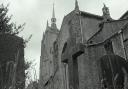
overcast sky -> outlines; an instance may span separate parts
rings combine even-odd
[[[58,28],[60,28],[64,15],[66,15],[74,9],[74,6],[75,0],[0,0],[0,3],[4,3],[5,5],[8,3],[10,4],[9,9],[9,15],[13,15],[13,16],[12,20],[18,24],[23,24],[25,21],[26,25],[24,30],[21,34],[20,32],[20,36],[23,36],[24,38],[28,38],[30,34],[33,34],[33,36],[30,42],[28,43],[26,48],[25,49],[25,58],[29,60],[36,60],[37,66],[36,64],[37,74],[39,71],[39,66],[41,47],[41,41],[43,32],[45,31],[47,19],[48,20],[50,24],[50,20],[52,15],[52,9],[53,1],[55,4],[55,11],[57,20],[57,24]],[[128,9],[128,0],[78,0],[80,10],[92,13],[99,15],[102,15],[102,11],[103,3],[104,3],[109,7],[111,15],[112,18],[117,19],[125,13]]]

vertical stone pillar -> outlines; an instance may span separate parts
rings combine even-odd
[[[73,79],[74,89],[78,89],[79,88],[79,84],[78,71],[78,66],[77,57],[74,58],[74,56],[72,60],[73,60]]]
[[[69,70],[68,68],[69,72],[69,89],[78,89],[79,88],[79,84],[78,73],[78,66],[77,57],[72,57],[72,55],[68,61],[68,66]]]
[[[69,77],[69,89],[74,89],[74,88],[73,84],[74,86],[73,81],[73,64],[72,57],[70,57],[70,59],[68,61],[68,65]]]

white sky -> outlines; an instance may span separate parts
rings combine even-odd
[[[57,25],[59,29],[60,28],[64,15],[66,15],[75,8],[74,7],[75,0],[0,0],[0,4],[3,3],[6,5],[8,3],[10,3],[9,10],[9,14],[14,16],[13,17],[12,20],[18,24],[23,24],[25,21],[26,25],[24,30],[21,34],[20,32],[20,36],[23,36],[24,38],[28,38],[30,34],[33,34],[33,36],[30,42],[28,43],[26,48],[25,49],[25,58],[29,60],[34,60],[35,58],[37,64],[36,67],[37,73],[39,73],[39,65],[41,49],[41,42],[43,31],[45,31],[47,19],[50,23],[50,19],[52,15],[52,9],[53,1],[55,4],[55,9],[57,21]],[[80,10],[92,13],[99,15],[102,15],[102,11],[103,3],[104,3],[109,7],[111,15],[112,18],[117,19],[125,13],[128,9],[128,0],[78,0],[79,4]]]

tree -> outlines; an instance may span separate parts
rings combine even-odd
[[[8,14],[8,6],[10,5],[4,6],[2,3],[0,6],[0,32],[1,34],[5,33],[14,34],[15,35],[22,31],[24,28],[25,23],[21,25],[18,25],[17,27],[16,23],[11,22],[12,15],[10,16],[6,15]]]
[[[35,65],[36,67],[36,63],[34,63],[34,60],[30,61],[28,61],[26,60],[25,64],[25,68],[26,72],[25,70],[26,82],[26,89],[38,89],[38,82],[36,70]]]
[[[8,10],[9,12],[8,6],[10,5],[4,6],[2,3],[0,6],[0,34],[7,34],[16,35],[18,34],[24,29],[25,23],[21,25],[17,25],[17,24],[11,21],[12,17],[12,15],[10,16],[8,16]],[[16,78],[16,73],[17,69],[18,61],[19,60],[18,57],[16,58],[17,60],[16,62],[10,62],[10,61],[7,63],[8,65],[6,69],[8,69],[9,73],[8,72],[6,73],[9,78],[7,79],[6,77],[7,82],[8,82],[10,83],[6,83],[5,85],[1,85],[0,86],[2,86],[2,89],[5,89],[5,87],[7,88],[9,87],[13,89],[15,89],[16,83],[17,83]],[[28,44],[28,42],[32,36],[32,35],[27,39],[29,40],[24,40],[23,46],[24,44],[25,46],[27,42]],[[3,72],[2,70],[1,72],[1,69],[6,70],[2,68],[1,67],[1,63],[0,66],[0,74],[4,73]],[[25,64],[24,68],[25,66],[26,70],[29,66],[29,64]],[[1,78],[2,81],[6,79]],[[18,52],[17,51],[17,56],[18,56]]]
[[[28,85],[26,89],[39,89],[39,85],[38,81],[33,81],[29,84]]]
[[[8,10],[9,12],[8,6],[10,5],[4,6],[2,3],[0,6],[0,34],[7,34],[16,35],[20,33],[22,31],[23,31],[25,24],[25,23],[21,25],[17,25],[17,24],[11,21],[12,17],[12,15],[10,16],[8,16]],[[20,59],[16,58],[17,60],[15,63],[10,62],[8,63],[8,67],[6,68],[9,68],[10,73],[7,75],[11,76],[10,79],[11,80],[7,82],[9,82],[8,86],[6,83],[5,88],[6,86],[11,88],[14,89],[15,89],[15,86],[17,83],[15,78],[16,74],[17,66],[13,67],[11,67],[9,66],[13,66],[18,64],[18,61]],[[26,78],[30,76],[28,76],[28,72],[27,69],[28,70],[31,66],[32,62],[29,62],[25,61],[24,66],[25,69],[24,70],[27,71],[26,74],[25,75]],[[31,34],[28,38],[29,39],[25,39],[23,43],[24,47],[26,47],[26,45],[30,40],[32,36]],[[0,65],[0,74],[1,72],[1,63]],[[24,79],[23,83],[25,81]],[[0,85],[0,86],[4,86],[2,85]],[[14,72],[12,71],[15,70]],[[3,89],[5,89],[4,87]]]

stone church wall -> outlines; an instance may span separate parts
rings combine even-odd
[[[60,80],[59,85],[60,83],[59,89],[66,89],[63,87],[66,87],[66,85],[65,81],[66,83],[65,78],[66,76],[65,73],[64,69],[65,71],[64,66],[64,65],[61,59],[61,56],[64,44],[66,43],[69,37],[69,27],[67,23],[63,22],[62,24],[61,31],[60,32],[57,40],[58,44],[58,49],[59,55],[58,53],[58,58],[59,62],[58,60],[59,66],[59,78]]]
[[[93,46],[86,48],[85,49],[84,55],[83,53],[82,55],[78,57],[78,63],[79,79],[79,88],[82,89],[95,89],[93,88],[97,89],[101,89],[99,88],[100,82],[99,78],[100,79],[99,75],[100,77],[100,71],[98,63],[98,61],[102,56],[106,54],[106,53],[103,46],[101,45],[97,45],[99,46]]]
[[[43,37],[44,37],[41,44],[41,50],[40,65],[40,87],[46,89],[51,89],[51,86],[53,86],[53,77],[55,69],[54,68],[54,61],[53,57],[54,51],[53,52],[54,44],[54,43],[56,40],[58,33],[54,32],[54,29],[50,28],[51,27],[47,27],[46,31]]]

